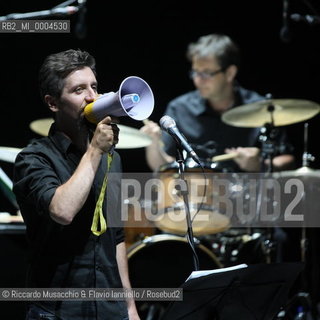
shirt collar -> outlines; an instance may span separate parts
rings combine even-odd
[[[66,155],[69,149],[72,144],[72,141],[60,131],[57,131],[55,123],[53,123],[50,128],[48,136],[62,153]]]
[[[191,106],[193,106],[193,103],[187,104],[187,105],[190,109],[191,112],[196,116],[198,116],[204,113],[208,110],[209,106],[208,105],[207,100],[201,97],[198,90],[196,90],[196,94],[195,101],[196,99],[195,107],[192,108]]]
[[[193,108],[192,111],[195,116],[198,116],[205,113],[217,113],[209,106],[208,101],[208,100],[201,97],[198,91],[197,90],[197,94],[200,102],[197,108]],[[240,92],[240,88],[238,84],[236,83],[234,87],[234,96],[235,98],[234,103],[231,107],[230,109],[242,105],[243,103]]]

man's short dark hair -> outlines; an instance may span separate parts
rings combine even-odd
[[[85,67],[89,67],[93,72],[96,76],[95,59],[88,52],[80,50],[69,49],[65,51],[53,54],[47,56],[42,65],[39,72],[39,80],[40,94],[42,99],[44,100],[45,95],[50,95],[56,98],[60,98],[64,84],[64,80],[69,74],[75,70],[81,69]]]
[[[236,65],[239,69],[240,65],[240,51],[238,47],[234,41],[228,36],[223,34],[208,34],[210,35],[201,36],[195,43],[190,43],[187,49],[187,58],[191,63],[193,58],[198,58],[215,57],[219,64],[222,69],[226,69],[231,65]]]

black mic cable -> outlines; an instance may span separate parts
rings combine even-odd
[[[77,38],[81,40],[85,38],[87,34],[86,19],[87,8],[86,7],[86,0],[78,0],[78,8],[79,8],[78,12],[78,16],[77,21],[75,27],[75,34]]]
[[[280,38],[283,42],[287,43],[291,41],[291,33],[289,27],[289,0],[283,0],[283,11],[282,20],[283,22],[282,27],[280,31]]]

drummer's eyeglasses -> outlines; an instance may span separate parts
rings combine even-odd
[[[202,79],[206,80],[211,78],[215,76],[215,75],[225,71],[224,69],[218,69],[220,70],[212,71],[205,71],[201,72],[193,70],[192,69],[189,73],[190,80],[191,78],[192,80],[196,77],[200,77]]]

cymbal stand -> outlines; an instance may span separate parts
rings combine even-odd
[[[309,167],[311,161],[312,163],[315,159],[315,157],[311,154],[308,151],[308,128],[309,124],[306,122],[304,125],[304,150],[302,158],[302,166],[305,167]]]
[[[304,123],[304,150],[302,158],[302,166],[305,167],[309,167],[310,161],[314,161],[314,157],[309,153],[308,152],[308,123]],[[306,236],[306,230],[305,226],[302,227],[301,236],[300,246],[301,250],[301,260],[304,264],[306,261],[307,239]],[[305,201],[305,194],[304,197],[303,201]]]
[[[275,152],[275,141],[276,133],[274,125],[274,118],[273,113],[275,109],[274,105],[272,104],[271,100],[270,100],[270,104],[268,105],[267,110],[269,112],[270,116],[270,122],[265,123],[265,125],[260,129],[260,133],[259,140],[260,140],[262,144],[262,148],[261,171],[264,172],[272,173],[273,171],[273,159]],[[267,170],[265,170],[266,162],[265,160],[269,160]],[[271,99],[270,96],[266,98]]]
[[[196,252],[195,248],[193,232],[192,225],[190,210],[188,196],[188,185],[186,179],[185,181],[184,172],[184,158],[182,152],[182,151],[179,145],[177,145],[177,151],[176,160],[179,166],[179,175],[180,179],[183,183],[184,188],[183,189],[182,187],[180,191],[183,197],[185,207],[187,226],[187,233],[188,241],[192,250],[193,254],[194,266],[194,271],[198,271],[199,269],[199,259]]]
[[[295,297],[298,301],[298,307],[305,313],[310,312],[314,319],[317,317],[315,307],[312,306],[311,298],[309,293],[307,289],[308,289],[308,282],[306,278],[306,271],[304,270],[301,276],[301,287],[302,291],[298,292]],[[304,123],[304,150],[302,158],[302,167],[309,167],[310,162],[315,160],[314,156],[308,152],[308,123]],[[301,256],[301,260],[306,266],[307,258],[306,254],[309,246],[308,239],[306,233],[306,228],[304,224],[301,229],[301,237],[300,244]],[[303,203],[303,210],[306,214],[306,193],[305,191],[302,199]]]
[[[301,278],[300,291],[295,294],[289,303],[286,309],[295,308],[293,312],[294,319],[307,319],[312,320],[317,318],[317,313],[316,308],[312,304],[310,293],[308,291],[308,286],[306,276],[306,272],[304,269],[301,274]],[[308,123],[304,123],[304,150],[302,158],[302,163],[303,167],[309,167],[310,161],[314,161],[314,157],[308,152]],[[306,266],[307,259],[306,255],[308,247],[308,240],[306,234],[306,228],[304,224],[301,229],[300,250],[300,254],[301,262]],[[302,199],[302,213],[306,214],[307,207],[306,206],[306,192],[305,190]]]
[[[270,115],[270,122],[266,123],[260,130],[259,140],[262,146],[261,151],[261,172],[266,174],[264,176],[268,177],[272,173],[274,169],[273,164],[273,160],[276,148],[275,143],[276,132],[274,126],[274,118],[273,113],[275,108],[271,101],[271,95],[267,95],[267,99],[269,99],[270,103],[267,108]],[[272,240],[272,233],[269,227],[264,241],[263,248],[267,258],[267,262],[271,264],[271,251],[275,248],[275,244]],[[259,217],[261,213],[262,204],[263,205],[261,179],[258,185],[257,206],[257,211]]]
[[[302,158],[302,166],[305,167],[309,167],[310,162],[315,160],[314,159],[316,158],[309,153],[308,152],[308,123],[304,123],[304,150]],[[306,237],[306,227],[304,226],[302,227],[301,236],[301,243],[300,241],[301,249],[301,260],[304,264],[306,261],[306,254],[308,242],[308,240]],[[305,198],[306,195],[305,192],[302,200],[305,204],[306,199]],[[306,211],[305,208],[304,211]]]

